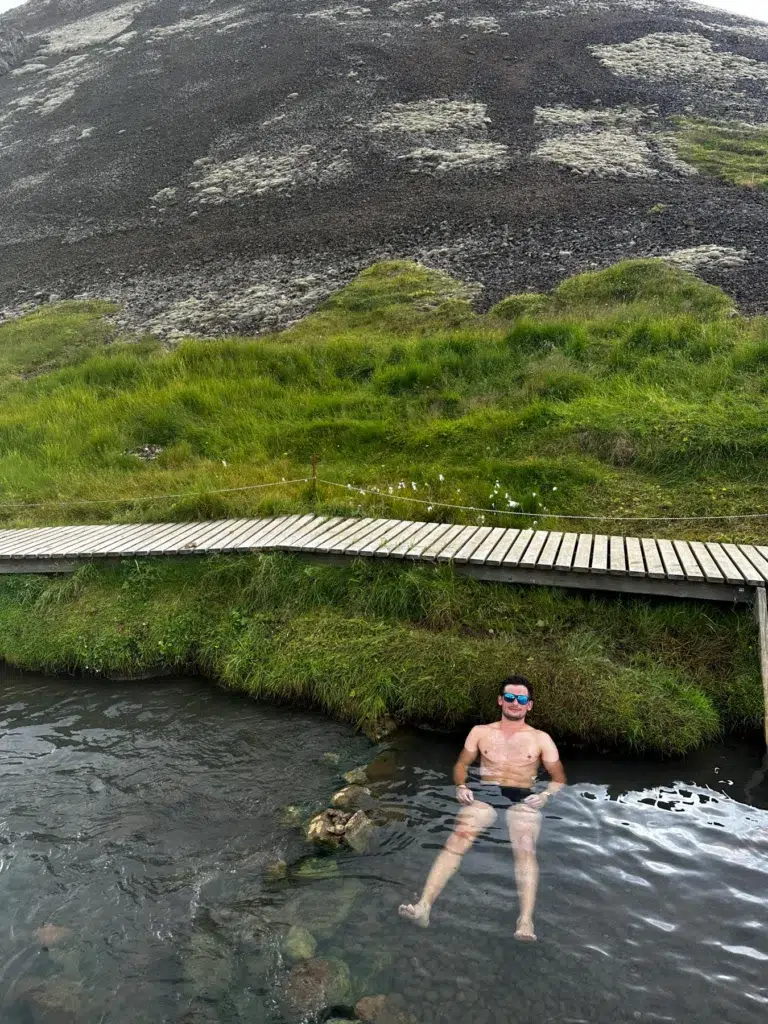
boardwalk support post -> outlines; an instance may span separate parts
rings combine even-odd
[[[757,587],[756,592],[755,608],[758,626],[760,654],[761,673],[764,697],[765,718],[764,722],[766,743],[768,746],[768,601],[765,587]]]

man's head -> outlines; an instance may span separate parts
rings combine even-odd
[[[511,675],[500,683],[498,702],[501,709],[502,718],[511,721],[523,721],[533,705],[533,687],[531,683],[525,676]]]

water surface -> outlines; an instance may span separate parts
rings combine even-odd
[[[390,768],[375,790],[396,819],[381,828],[366,855],[347,853],[320,862],[326,877],[313,877],[300,832],[282,823],[283,806],[297,803],[308,813],[325,805],[344,771],[372,757],[368,741],[317,714],[265,707],[193,680],[104,685],[8,675],[0,683],[0,1018],[6,1024],[290,1021],[282,995],[290,967],[280,949],[287,927],[299,921],[319,937],[318,955],[346,961],[358,995],[388,993],[413,1020],[427,1024],[490,1024],[495,1021],[609,1024],[640,1021],[764,1022],[768,1008],[765,894],[768,877],[768,788],[761,774],[761,748],[746,742],[714,747],[677,763],[565,756],[572,785],[548,808],[540,845],[541,889],[535,947],[513,941],[516,907],[510,849],[500,828],[477,844],[435,908],[432,927],[424,933],[396,917],[396,906],[414,896],[454,820],[456,809],[448,774],[457,750],[457,739],[413,731],[398,738]],[[48,923],[70,932],[44,949],[35,930]],[[271,881],[264,873],[277,856],[292,866],[287,880]]]

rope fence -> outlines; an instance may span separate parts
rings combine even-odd
[[[544,510],[529,512],[518,509],[503,509],[459,504],[392,493],[383,489],[325,479],[316,475],[314,459],[311,476],[278,480],[245,486],[157,494],[85,499],[52,500],[33,502],[0,502],[0,509],[21,510],[35,508],[151,502],[174,499],[199,498],[216,495],[242,493],[309,483],[358,493],[365,496],[428,507],[430,511],[435,508],[491,515],[570,521],[612,522],[618,523],[736,521],[768,519],[768,512],[679,516],[621,516],[609,514],[585,514],[557,513]]]

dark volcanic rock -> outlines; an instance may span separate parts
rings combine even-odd
[[[26,39],[22,33],[12,28],[4,29],[0,26],[0,77],[15,68],[23,61],[27,48]]]
[[[103,295],[123,302],[119,323],[167,336],[263,331],[295,320],[371,261],[395,257],[415,258],[485,286],[485,305],[515,291],[547,288],[568,275],[629,257],[686,251],[684,258],[750,309],[768,307],[763,249],[767,195],[690,172],[669,141],[676,114],[764,120],[768,93],[768,26],[675,0],[457,0],[448,7],[434,0],[123,0],[34,0],[0,19],[0,38],[27,38],[23,55],[12,41],[14,67],[0,80],[0,317],[12,315],[38,294]]]

